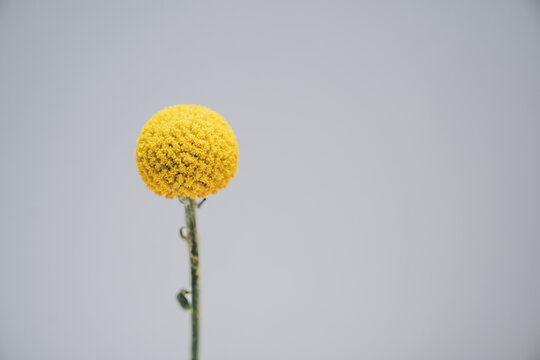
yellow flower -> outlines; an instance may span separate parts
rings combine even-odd
[[[160,195],[170,198],[176,197],[203,198],[215,193],[219,190],[225,188],[237,171],[238,151],[238,146],[234,133],[226,121],[217,113],[205,107],[197,105],[176,105],[162,110],[156,114],[145,124],[137,141],[136,158],[139,173],[149,189]]]

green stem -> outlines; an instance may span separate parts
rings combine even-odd
[[[191,306],[192,328],[192,334],[191,357],[192,360],[198,360],[199,346],[199,326],[200,312],[199,301],[200,293],[199,278],[200,274],[198,248],[198,239],[196,219],[196,214],[197,204],[195,200],[186,197],[181,200],[185,207],[186,230],[189,248],[191,271]]]

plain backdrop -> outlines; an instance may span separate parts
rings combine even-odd
[[[535,360],[540,358],[540,10],[539,1],[126,1],[2,1],[0,5],[0,356],[1,360],[188,359],[190,339],[189,316],[176,304],[175,294],[189,283],[188,249],[177,233],[184,220],[179,201],[160,198],[147,189],[137,173],[134,151],[141,127],[157,111],[174,104],[202,104],[222,114],[234,129],[240,146],[239,171],[226,189],[209,198],[199,213],[202,274],[202,359],[288,359]]]

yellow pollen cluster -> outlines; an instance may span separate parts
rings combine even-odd
[[[176,105],[162,110],[156,114],[145,124],[137,141],[136,158],[139,173],[149,189],[159,195],[163,195],[167,198],[181,197],[204,198],[226,187],[228,183],[237,171],[238,151],[238,145],[234,134],[231,128],[219,114],[205,107],[197,105]]]

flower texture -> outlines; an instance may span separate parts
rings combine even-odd
[[[136,158],[139,173],[149,189],[161,196],[168,198],[180,197],[203,198],[215,193],[219,190],[225,188],[237,171],[238,151],[238,146],[234,133],[226,121],[217,113],[205,107],[197,105],[176,105],[162,110],[156,114],[145,124],[137,141]]]

